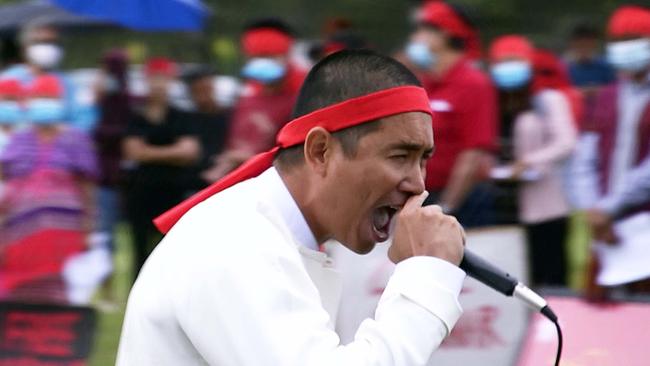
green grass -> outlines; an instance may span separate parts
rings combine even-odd
[[[110,313],[98,311],[98,322],[93,350],[89,362],[89,366],[105,366],[114,365],[115,361],[128,293],[132,282],[131,277],[131,265],[132,257],[131,242],[128,231],[125,225],[121,225],[117,231],[116,244],[116,251],[114,261],[115,266],[113,283],[116,299],[119,304],[119,310],[115,312]]]

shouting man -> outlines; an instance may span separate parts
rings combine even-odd
[[[343,51],[328,56],[313,68],[303,85],[293,113],[294,118],[278,133],[276,148],[256,156],[229,175],[155,220],[157,226],[168,234],[147,261],[130,295],[118,357],[118,365],[410,365],[425,365],[433,351],[449,333],[461,314],[458,297],[465,273],[457,267],[463,255],[463,231],[457,221],[436,206],[421,207],[427,195],[424,184],[426,162],[434,150],[430,102],[415,76],[397,61],[368,51]],[[338,277],[325,253],[320,252],[318,244],[333,238],[357,253],[365,253],[392,236],[389,256],[397,265],[373,317],[362,322],[352,343],[342,345],[333,327],[341,289]]]

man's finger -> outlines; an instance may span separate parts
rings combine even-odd
[[[422,206],[422,205],[428,196],[429,194],[425,189],[421,194],[417,195],[414,195],[410,197],[409,198],[404,205],[403,210],[404,211],[410,211],[415,210]]]
[[[462,240],[463,247],[464,246],[466,246],[466,233],[462,225],[459,224],[459,228],[461,232]]]

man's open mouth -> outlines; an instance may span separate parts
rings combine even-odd
[[[390,232],[391,221],[395,214],[401,207],[397,206],[389,205],[386,205],[373,209],[372,220],[373,231],[375,235],[379,242],[385,241],[389,238]]]

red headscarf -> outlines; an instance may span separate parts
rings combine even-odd
[[[270,150],[257,155],[223,178],[155,219],[154,222],[160,231],[167,233],[176,222],[188,211],[193,207],[211,196],[240,182],[257,176],[272,166],[276,154],[280,149],[289,147],[303,143],[308,132],[313,128],[318,126],[332,132],[358,125],[385,117],[408,112],[421,112],[432,115],[427,94],[423,88],[414,86],[401,86],[387,89],[358,97],[320,109],[293,120],[285,125],[277,135],[276,146]]]
[[[534,89],[553,88],[561,88],[571,86],[571,84],[568,72],[565,66],[555,54],[548,50],[540,49],[535,49],[533,56],[533,65],[535,73],[535,78],[533,86]]]
[[[608,23],[607,32],[609,36],[613,38],[626,37],[650,37],[650,9],[639,6],[628,5],[618,8],[612,15]]]
[[[417,22],[431,25],[440,29],[455,37],[461,38],[465,43],[468,56],[473,59],[479,59],[481,55],[481,46],[477,31],[463,20],[452,7],[440,0],[431,0],[425,2],[423,6],[417,12]]]
[[[567,69],[557,56],[550,51],[541,49],[537,49],[534,53],[533,61],[534,73],[534,77],[532,87],[534,92],[544,89],[554,89],[563,93],[570,103],[577,128],[584,115],[584,98],[580,91],[573,87],[570,81]]]
[[[64,92],[62,83],[59,78],[55,76],[50,74],[46,74],[38,77],[32,82],[27,89],[27,93],[29,97],[33,97],[56,98],[61,98]]]
[[[171,60],[167,58],[160,57],[156,57],[148,60],[145,66],[145,74],[148,76],[160,75],[172,78],[177,75],[177,68],[175,63]]]
[[[281,31],[271,27],[263,27],[249,30],[242,35],[241,42],[243,51],[248,57],[269,56],[283,55],[288,53],[293,43],[293,38],[289,35]]]
[[[490,62],[496,62],[513,57],[522,59],[532,63],[533,60],[534,48],[528,39],[522,36],[516,35],[505,35],[495,39],[492,43],[489,52]]]

